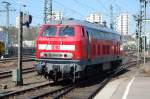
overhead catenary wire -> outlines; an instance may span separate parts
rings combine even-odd
[[[82,1],[74,0],[73,1],[82,7],[86,8],[87,11],[87,9],[91,11],[95,11],[95,9],[90,6],[86,4],[81,2]]]
[[[97,0],[95,1],[99,2],[102,7],[105,11],[106,11],[110,10],[105,6],[101,0]]]
[[[76,11],[76,10],[66,6],[63,4],[57,1],[54,1],[54,3],[59,5],[60,7],[60,5],[68,10],[72,11],[74,14],[78,14],[79,16],[83,17],[85,16],[78,11]]]

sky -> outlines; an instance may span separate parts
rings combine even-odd
[[[112,4],[114,8],[114,14],[116,17],[119,13],[124,12],[128,12],[132,15],[130,16],[137,14],[139,10],[139,0],[53,0],[53,10],[57,10],[63,12],[64,16],[69,18],[69,17],[82,20],[85,20],[85,17],[92,13],[93,13],[97,12],[102,14],[103,20],[106,20],[109,24],[110,16],[110,5]],[[20,6],[22,11],[29,12],[33,17],[33,21],[31,25],[35,25],[42,24],[43,22],[44,0],[0,0],[0,10],[4,10],[5,9],[5,5],[1,2],[3,1],[7,1],[11,3],[10,9],[15,9],[18,11],[14,11],[10,12],[10,24],[15,25],[15,17],[19,14]],[[6,25],[6,12],[0,12],[0,25]],[[26,5],[26,7],[22,7],[21,5]],[[136,24],[133,22],[131,22],[131,24]],[[132,21],[134,20],[131,17]],[[135,30],[131,30],[132,32]],[[150,13],[150,10],[149,11]]]

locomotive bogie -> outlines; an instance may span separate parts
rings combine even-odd
[[[45,76],[45,78],[46,78],[50,79],[55,80],[54,78],[60,79],[63,78],[63,79],[70,78],[70,80],[73,76],[78,74],[79,72],[84,71],[84,70],[86,66],[84,66],[85,64],[86,63],[78,60],[74,61],[76,60],[73,61],[69,60],[71,61],[61,60],[62,61],[58,60],[53,60],[49,61],[51,60],[45,61],[45,60],[41,62],[43,63],[39,62],[39,64],[36,64],[35,67],[38,73]]]

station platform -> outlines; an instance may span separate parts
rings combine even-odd
[[[120,78],[116,80],[114,80],[107,84],[94,98],[95,99],[150,99],[150,62],[147,63],[143,66],[138,69],[135,73],[128,75],[130,76]],[[147,69],[145,73],[145,68]]]

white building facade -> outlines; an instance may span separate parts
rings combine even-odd
[[[93,13],[95,14],[90,14],[90,15],[86,17],[86,21],[88,21],[94,23],[98,23],[102,24],[102,15],[99,13]]]
[[[123,13],[121,14],[118,16],[117,16],[116,21],[116,25],[115,28],[116,26],[116,31],[120,33],[122,34],[120,35],[128,35],[129,33],[129,14],[127,13]]]
[[[52,18],[50,14],[48,17],[48,19],[55,20],[62,20],[63,18],[63,13],[59,11],[52,11]]]

